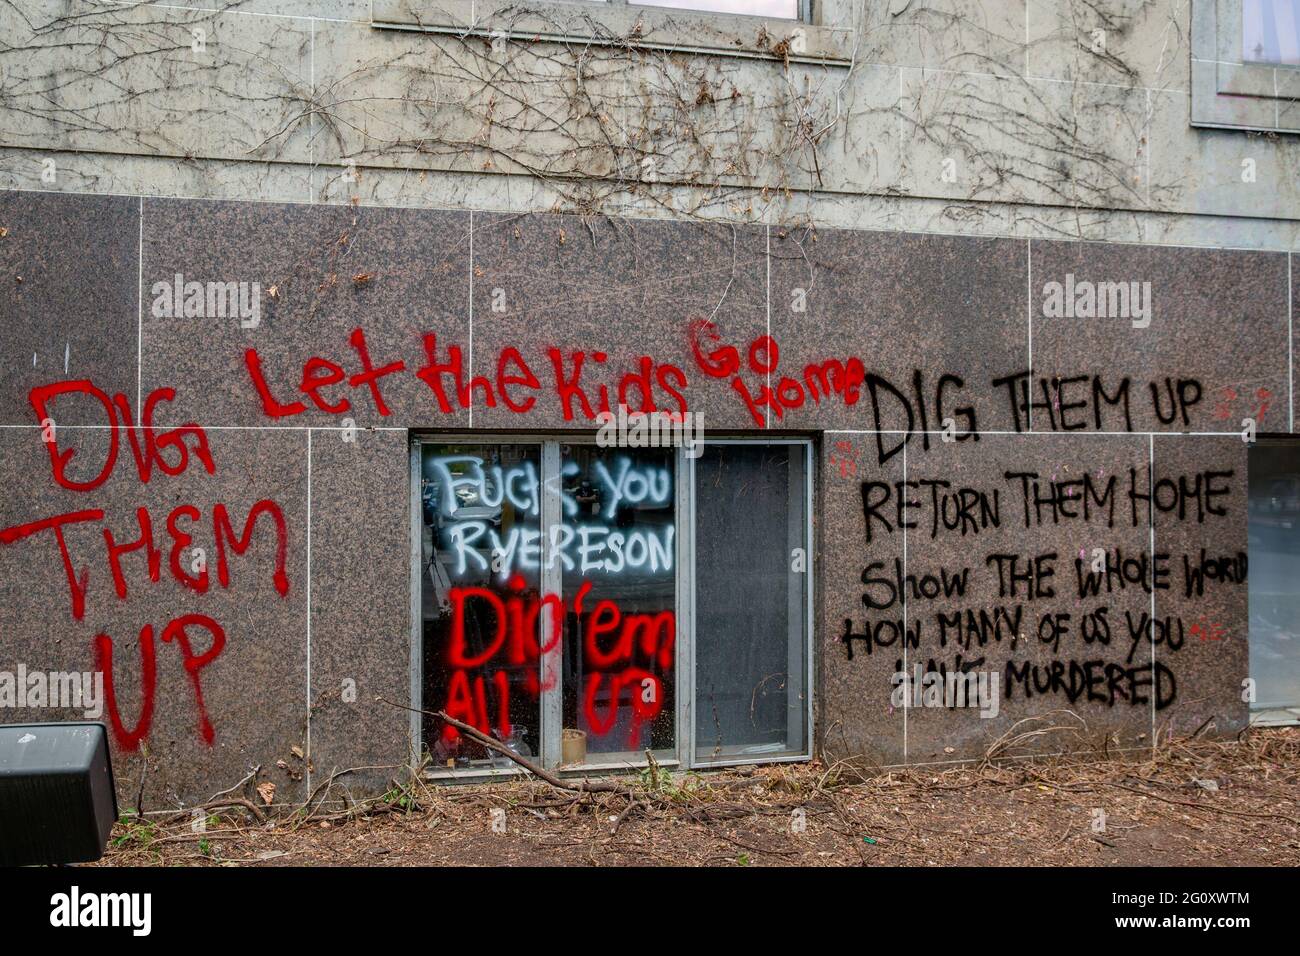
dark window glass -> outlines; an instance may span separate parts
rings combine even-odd
[[[1255,681],[1256,700],[1252,707],[1258,719],[1273,722],[1300,720],[1300,440],[1262,438],[1249,449],[1249,569],[1248,578],[1250,615],[1249,636],[1250,674]]]
[[[562,457],[562,526],[557,543],[563,569],[563,591],[568,609],[564,632],[563,677],[563,718],[570,759],[584,755],[587,763],[626,759],[644,760],[644,750],[658,751],[660,757],[675,756],[676,599],[675,452],[665,449],[622,449],[573,444],[564,446]]]
[[[424,699],[426,709],[440,709],[504,743],[524,757],[540,753],[539,659],[543,650],[542,615],[553,613],[552,606],[540,600],[541,526],[540,446],[524,444],[480,445],[422,445],[421,466],[421,557]],[[438,768],[513,766],[509,761],[435,719],[425,718],[424,741]]]
[[[708,443],[695,467],[695,569],[695,757],[698,762],[803,753],[807,751],[806,633],[807,619],[807,471],[804,445]]]

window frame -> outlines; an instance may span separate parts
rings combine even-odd
[[[675,756],[657,760],[661,767],[677,770],[701,770],[745,765],[807,762],[814,754],[815,551],[813,514],[816,458],[812,438],[748,436],[704,437],[704,444],[790,445],[804,448],[804,496],[803,545],[806,555],[803,627],[804,747],[800,753],[754,754],[703,760],[696,759],[695,706],[695,460],[681,447],[674,448],[675,588]],[[423,698],[422,505],[420,491],[423,445],[448,444],[532,444],[539,445],[542,483],[541,522],[543,530],[561,519],[559,492],[546,492],[547,475],[559,474],[562,444],[596,444],[594,432],[412,432],[409,444],[410,681],[411,707],[409,725],[411,766],[420,767],[426,753],[423,730]],[[539,697],[539,760],[542,766],[565,777],[620,772],[645,768],[649,764],[640,754],[636,760],[597,760],[577,766],[560,766],[563,690],[559,680]],[[518,767],[477,767],[470,770],[430,766],[424,769],[425,778],[444,783],[471,783],[487,779],[515,776],[525,771]],[[563,566],[551,566],[543,559],[541,574],[542,593],[562,593]],[[559,645],[538,663],[543,668],[563,655]],[[543,647],[549,635],[550,615],[540,615],[544,626]]]
[[[372,0],[370,28],[526,42],[575,43],[760,60],[778,63],[795,63],[847,69],[854,59],[853,4],[848,0],[798,0],[799,17],[792,19],[641,4],[631,0]]]
[[[812,25],[813,4],[812,0],[796,0],[796,16],[790,18],[766,16],[758,14],[706,9],[677,7],[652,3],[645,0],[582,0],[585,2],[615,6],[635,7],[669,11],[678,13],[739,18],[750,20],[765,20],[786,23]]]
[[[779,445],[804,446],[804,501],[803,544],[806,560],[805,568],[804,625],[803,641],[804,661],[803,685],[805,692],[804,711],[805,745],[802,753],[766,755],[754,754],[701,760],[697,758],[696,722],[693,707],[696,695],[694,642],[695,606],[695,542],[696,536],[694,499],[696,459],[689,459],[689,483],[682,483],[690,492],[689,532],[690,542],[689,560],[691,585],[688,589],[690,608],[690,684],[686,695],[691,708],[688,726],[688,769],[722,768],[747,765],[803,762],[812,759],[814,749],[814,691],[815,609],[814,526],[813,516],[815,476],[815,459],[812,439],[796,437],[733,437],[705,438],[704,445],[747,445],[770,446]]]
[[[1300,98],[1300,65],[1249,61],[1244,58],[1242,0],[1194,0],[1192,7],[1190,78],[1190,124],[1195,127],[1248,130],[1291,134],[1300,133],[1300,110],[1293,106]],[[1283,122],[1283,108],[1288,109],[1287,122]]]

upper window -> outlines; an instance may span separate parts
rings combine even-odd
[[[803,0],[635,0],[641,5],[655,6],[697,11],[725,13],[760,17],[772,19],[802,19]]]
[[[1300,65],[1300,0],[1242,0],[1242,58],[1247,62]]]

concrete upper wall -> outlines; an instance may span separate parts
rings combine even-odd
[[[214,12],[164,5],[39,0],[0,6],[0,177],[12,187],[159,195],[416,205],[521,211],[552,209],[977,233],[1294,248],[1300,201],[1300,137],[1195,128],[1190,123],[1192,11],[1188,0],[1069,3],[957,0],[902,3],[825,2],[808,56],[782,61],[775,34],[759,34],[752,21],[581,3],[478,6],[471,36],[375,28],[362,0],[245,0]],[[382,17],[469,30],[469,0],[384,0]],[[748,55],[670,52],[673,42],[725,46],[728,34]]]

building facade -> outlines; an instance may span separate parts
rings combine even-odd
[[[1190,734],[1236,734],[1262,706],[1283,716],[1299,703],[1294,519],[1300,520],[1293,395],[1294,252],[1300,248],[1300,74],[1295,3],[973,0],[737,4],[730,13],[599,2],[493,3],[470,0],[255,0],[225,5],[26,0],[0,6],[0,284],[5,352],[0,418],[0,720],[99,717],[111,725],[120,790],[150,810],[191,804],[248,778],[292,804],[333,783],[374,792],[412,762],[439,779],[483,779],[512,765],[429,712],[443,711],[542,765],[594,770],[657,762],[682,768],[820,757],[885,767],[1067,751],[1136,751]]]

